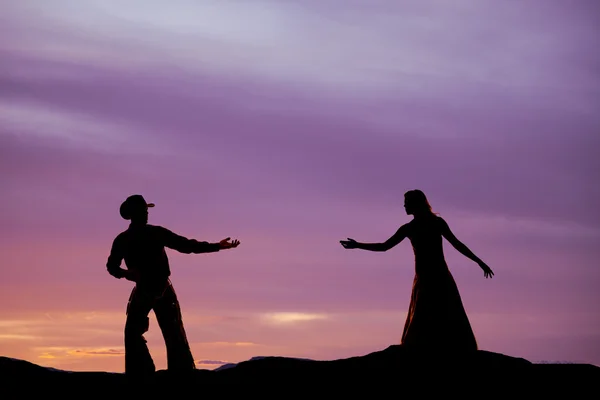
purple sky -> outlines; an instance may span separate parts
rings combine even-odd
[[[399,342],[409,301],[414,267],[409,241],[384,254],[344,250],[337,242],[349,236],[361,241],[384,241],[409,219],[402,208],[404,191],[419,187],[460,238],[495,271],[495,278],[487,281],[478,266],[446,245],[447,258],[481,348],[535,361],[564,361],[600,364],[600,270],[599,149],[600,56],[596,49],[600,23],[600,5],[594,1],[439,1],[327,0],[277,1],[20,0],[0,2],[0,249],[3,277],[0,283],[0,354],[61,368],[123,371],[122,334],[130,282],[115,280],[104,269],[112,238],[128,225],[118,214],[118,206],[129,194],[140,193],[156,204],[149,221],[198,240],[217,241],[228,236],[242,241],[238,249],[210,255],[183,255],[170,252],[174,284],[182,305],[186,327],[199,367],[207,368],[264,354],[329,359],[365,354]],[[148,339],[159,368],[166,368],[162,339],[153,315]]]

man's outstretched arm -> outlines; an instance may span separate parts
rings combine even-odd
[[[189,239],[180,235],[176,234],[169,230],[161,227],[160,231],[163,238],[163,242],[166,247],[170,248],[182,253],[189,254],[207,253],[216,252],[223,249],[227,249],[236,247],[239,245],[239,241],[235,240],[233,242],[229,242],[230,238],[226,238],[219,242],[213,243],[205,241],[199,241],[195,239]]]

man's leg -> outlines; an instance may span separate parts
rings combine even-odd
[[[170,282],[163,295],[157,302],[154,307],[154,311],[165,341],[167,352],[168,369],[182,371],[195,369],[195,364],[184,329],[180,307],[176,294]]]
[[[153,296],[143,290],[139,290],[136,285],[132,291],[127,308],[127,317],[125,327],[125,371],[128,376],[138,376],[151,374],[155,372],[155,366],[147,346],[147,342],[143,335],[149,328],[149,320],[148,315],[153,305]]]

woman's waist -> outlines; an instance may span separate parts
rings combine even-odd
[[[415,268],[443,268],[447,269],[448,268],[447,264],[443,255],[439,256],[425,256],[415,257]]]
[[[419,274],[445,274],[449,272],[448,266],[444,260],[437,260],[433,261],[429,259],[427,262],[417,261],[415,264],[415,271]]]

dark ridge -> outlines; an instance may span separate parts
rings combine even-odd
[[[334,390],[338,394],[367,389],[370,393],[395,391],[400,397],[409,393],[416,394],[471,395],[479,397],[501,393],[505,395],[512,394],[518,398],[527,395],[535,396],[568,393],[571,399],[577,393],[584,393],[595,388],[600,380],[600,367],[588,364],[536,364],[524,359],[481,350],[468,354],[439,353],[435,354],[413,353],[399,345],[393,345],[385,349],[362,356],[328,361],[321,361],[281,357],[257,357],[220,370],[196,370],[184,373],[161,370],[143,380],[135,381],[129,379],[122,373],[65,371],[42,367],[26,361],[0,356],[0,372],[2,392],[9,398],[22,398],[42,394],[60,399],[71,398],[95,398],[99,395],[115,398],[135,398],[142,395],[146,398],[186,398],[205,395],[207,391],[224,394],[223,389],[240,390],[252,390],[249,395],[260,389],[260,394],[273,393],[285,398],[294,397],[300,392],[319,393],[325,396],[324,390]]]

